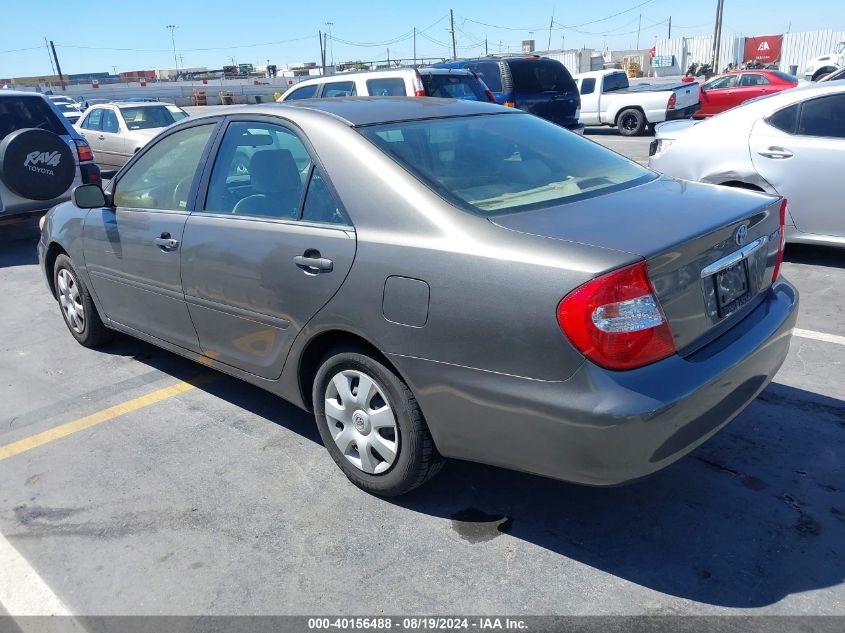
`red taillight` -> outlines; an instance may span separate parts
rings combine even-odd
[[[778,252],[772,278],[772,283],[774,283],[778,278],[784,254],[785,244],[785,223],[787,208],[787,200],[783,198],[780,208],[780,238]]]
[[[415,72],[414,81],[414,97],[425,97],[426,95],[421,76],[419,72]]]
[[[670,97],[667,105],[667,109],[671,109],[675,108],[677,100],[675,93],[672,93]]]
[[[75,142],[77,150],[78,158],[80,162],[89,161],[93,161],[93,155],[92,151],[90,147],[86,141],[76,139]]]
[[[485,88],[484,92],[489,102],[494,103],[495,103],[495,98],[491,90]]]
[[[673,336],[650,282],[646,262],[640,261],[587,282],[567,295],[558,305],[557,317],[560,327],[572,343],[584,356],[597,365],[614,370],[629,370],[652,363],[672,355],[675,351]]]

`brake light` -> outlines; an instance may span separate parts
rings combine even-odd
[[[646,261],[640,261],[592,280],[569,293],[558,305],[557,316],[559,326],[575,347],[588,359],[598,365],[612,370],[630,370],[661,360],[676,352],[671,330],[649,280]]]
[[[426,95],[421,76],[420,76],[419,72],[415,72],[414,81],[414,97],[425,97]]]
[[[675,92],[670,95],[669,101],[668,99],[667,109],[674,109],[676,105],[677,100]]]
[[[484,90],[484,92],[489,102],[494,103],[495,103],[495,98],[493,94],[489,88]]]
[[[516,108],[516,106],[515,101],[505,101],[504,104],[505,107]]]
[[[785,221],[787,209],[787,200],[783,198],[780,208],[780,238],[778,251],[776,261],[773,272],[772,283],[774,283],[778,278],[784,254],[785,244]]]
[[[80,162],[89,161],[93,161],[94,159],[92,151],[90,147],[86,141],[78,139],[74,140],[77,149],[78,159]]]

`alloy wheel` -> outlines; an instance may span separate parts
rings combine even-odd
[[[384,389],[371,377],[357,370],[343,370],[332,377],[327,386],[325,396],[325,413],[330,434],[344,457],[357,468],[368,474],[381,474],[389,470],[397,458],[399,447],[399,434],[394,412],[385,395]]]
[[[66,321],[75,332],[82,334],[85,326],[85,314],[82,299],[76,279],[68,269],[62,267],[57,274],[57,280],[59,300]]]

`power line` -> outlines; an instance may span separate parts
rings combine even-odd
[[[307,36],[271,42],[213,47],[195,48],[185,48],[179,49],[185,52],[195,52],[224,50],[270,46],[313,39],[313,34]],[[145,49],[141,48],[117,47],[101,47],[84,45],[64,44],[56,43],[56,47],[75,49],[117,51],[142,52],[170,52],[173,50],[169,48],[160,49],[156,48]]]

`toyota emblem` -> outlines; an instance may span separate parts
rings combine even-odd
[[[743,224],[738,227],[735,232],[734,237],[735,242],[738,246],[742,246],[745,241],[747,237],[748,231],[748,227]]]

